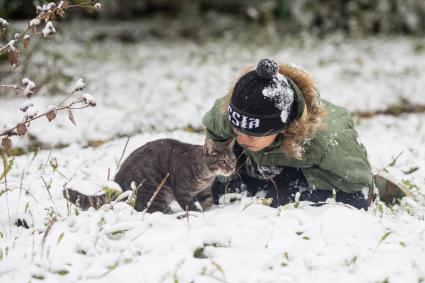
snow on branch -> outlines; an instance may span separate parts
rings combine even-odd
[[[57,112],[62,111],[67,111],[69,120],[76,125],[76,122],[72,110],[96,106],[95,98],[90,93],[85,93],[78,96],[66,104],[65,101],[71,96],[80,90],[75,91],[58,105],[50,105],[43,111],[39,112],[30,99],[33,94],[32,90],[36,87],[34,83],[26,77],[21,81],[25,88],[10,86],[25,95],[28,98],[23,102],[19,108],[24,114],[22,120],[12,127],[0,130],[0,138],[2,138],[1,144],[6,151],[6,152],[10,151],[12,145],[10,137],[16,135],[21,136],[25,135],[31,122],[42,117],[46,117],[50,122],[56,118]],[[78,85],[82,79],[80,79],[76,85]]]
[[[7,154],[9,153],[12,146],[11,136],[22,136],[26,134],[31,122],[42,117],[46,117],[49,122],[55,119],[58,111],[67,111],[69,120],[76,125],[73,110],[96,106],[96,102],[92,94],[86,93],[76,96],[76,94],[82,91],[86,86],[84,79],[79,79],[68,96],[62,102],[57,105],[49,105],[44,111],[39,111],[31,100],[37,89],[36,83],[28,78],[22,78],[21,85],[15,84],[0,84],[0,88],[13,89],[19,95],[25,96],[25,100],[18,108],[24,114],[18,123],[14,126],[0,129],[0,133],[1,145]],[[63,1],[51,2],[42,6],[37,6],[37,16],[29,21],[27,29],[20,33],[15,33],[8,43],[2,47],[0,45],[0,54],[7,52],[9,61],[13,69],[17,68],[20,63],[20,44],[25,48],[28,48],[31,38],[39,36],[48,39],[55,38],[56,30],[52,22],[59,18],[63,18],[67,10],[71,8],[81,8],[90,11],[96,11],[101,9],[102,5],[95,0],[88,0],[75,5],[65,0]],[[0,35],[7,32],[9,24],[5,19],[0,18]],[[65,103],[70,97],[75,97],[70,102]],[[44,27],[40,29],[44,22]]]
[[[56,30],[52,21],[59,18],[63,18],[67,10],[73,8],[81,8],[91,12],[92,11],[97,11],[101,9],[102,5],[96,1],[92,0],[73,5],[68,2],[70,1],[63,0],[65,1],[51,2],[42,6],[37,6],[37,13],[36,17],[28,22],[28,26],[26,30],[20,33],[16,33],[13,39],[8,42],[9,43],[1,47],[0,45],[0,53],[8,53],[9,62],[14,69],[19,66],[20,60],[20,51],[17,45],[22,42],[24,48],[28,48],[31,37],[36,37],[40,35],[44,38],[50,39],[54,37]],[[0,18],[0,34],[5,33],[9,24],[4,18]],[[44,22],[45,24],[41,31],[38,31],[38,27]]]

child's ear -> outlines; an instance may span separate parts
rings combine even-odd
[[[203,147],[203,153],[206,155],[212,155],[212,154],[214,151],[215,146],[214,145],[214,141],[210,139],[206,139],[204,144]]]

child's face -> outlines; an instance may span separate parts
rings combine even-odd
[[[274,134],[261,137],[250,136],[243,133],[235,129],[234,130],[235,134],[236,132],[236,139],[238,143],[238,144],[251,151],[255,152],[260,151],[270,145],[275,139],[278,134]]]

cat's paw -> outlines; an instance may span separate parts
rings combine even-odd
[[[243,195],[239,193],[226,193],[228,194],[221,195],[219,199],[219,204],[230,204],[236,201],[240,201],[242,199]]]

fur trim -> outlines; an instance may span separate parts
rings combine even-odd
[[[303,95],[307,109],[307,117],[304,119],[298,119],[291,122],[286,130],[283,134],[285,136],[282,148],[285,154],[293,158],[301,159],[304,153],[304,145],[313,138],[317,131],[322,128],[321,120],[325,114],[324,109],[320,102],[315,81],[313,79],[309,73],[302,69],[289,64],[283,64],[279,66],[279,72],[284,75],[292,79],[301,91]],[[235,82],[229,91],[224,101],[222,111],[226,112],[232,95]],[[248,67],[242,71],[240,77],[256,68],[253,67]]]
[[[299,159],[301,159],[304,153],[304,145],[313,138],[315,134],[321,127],[322,117],[326,114],[319,100],[320,99],[317,93],[317,86],[311,75],[304,70],[289,64],[285,64],[279,66],[279,72],[284,75],[292,79],[301,91],[303,95],[308,112],[306,120],[299,119],[292,122],[284,133],[285,138],[282,146],[285,153],[290,156]]]

